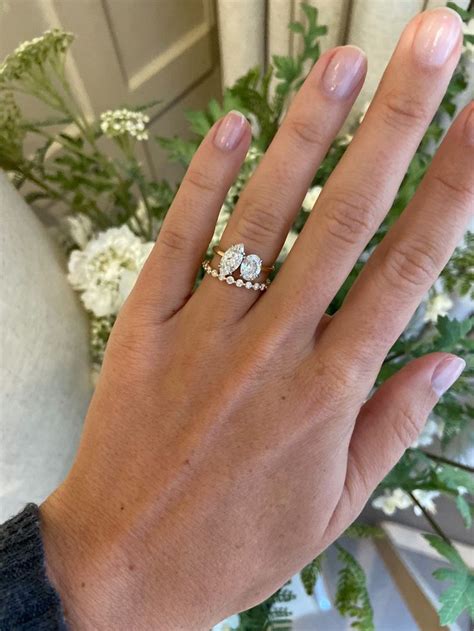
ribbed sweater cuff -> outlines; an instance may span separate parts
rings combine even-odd
[[[28,504],[23,511],[0,526],[0,630],[5,631],[31,630],[46,631],[67,631],[59,596],[47,578],[45,566],[44,550],[41,536],[38,505]]]

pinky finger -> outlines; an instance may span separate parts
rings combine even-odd
[[[157,241],[142,271],[132,297],[153,314],[154,320],[165,321],[182,307],[191,293],[202,257],[212,237],[218,215],[230,187],[238,173],[249,146],[251,137],[250,127],[245,117],[240,112],[232,111],[214,125],[205,137],[193,158],[163,224]]]
[[[464,360],[453,355],[442,353],[434,353],[412,361],[384,383],[362,408],[357,419],[350,443],[345,486],[343,493],[333,517],[333,526],[336,531],[339,524],[343,527],[355,519],[377,485],[398,461],[405,451],[417,438],[433,408],[444,393],[459,377],[465,366]]]

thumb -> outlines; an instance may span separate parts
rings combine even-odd
[[[348,458],[345,489],[337,511],[344,514],[338,517],[344,521],[356,516],[362,509],[368,497],[380,481],[400,459],[404,452],[415,440],[424,426],[429,414],[440,398],[457,379],[465,367],[464,360],[454,355],[443,353],[434,353],[412,361],[384,383],[360,410],[350,442]]]

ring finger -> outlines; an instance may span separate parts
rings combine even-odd
[[[316,171],[347,115],[362,85],[366,70],[366,60],[362,51],[352,46],[345,46],[328,51],[317,62],[299,91],[282,125],[253,176],[241,196],[221,240],[220,249],[224,250],[234,244],[243,243],[247,254],[255,253],[268,265],[272,264],[279,252]],[[206,293],[206,308],[228,313],[229,317],[237,319],[246,312],[256,299],[259,292],[238,290],[207,276],[196,296]],[[217,267],[218,259],[212,265]]]

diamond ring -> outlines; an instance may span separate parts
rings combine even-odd
[[[262,261],[258,255],[254,254],[246,254],[244,244],[240,243],[231,246],[225,251],[220,250],[218,246],[213,247],[214,253],[222,257],[219,266],[219,274],[225,276],[231,274],[235,271],[240,268],[240,277],[246,281],[254,281],[264,271],[271,271],[275,268],[272,266],[264,266]]]
[[[270,279],[262,283],[257,282],[245,281],[241,278],[235,279],[231,274],[226,276],[225,274],[221,274],[219,270],[212,268],[210,261],[206,259],[202,262],[202,266],[206,273],[219,280],[225,282],[230,285],[235,284],[235,286],[240,287],[247,289],[252,289],[256,291],[265,291],[270,284]]]

